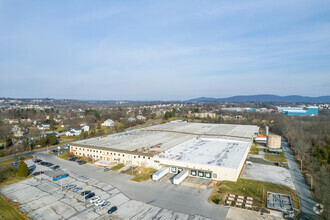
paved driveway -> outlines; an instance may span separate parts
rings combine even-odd
[[[314,205],[315,207],[315,202],[310,190],[298,166],[286,141],[282,138],[282,145],[288,164],[292,179],[300,200],[300,209],[301,213],[299,214],[298,219],[318,219],[318,218],[313,210]]]

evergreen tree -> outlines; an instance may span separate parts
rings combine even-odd
[[[20,177],[27,177],[29,174],[28,168],[26,163],[22,160],[22,162],[21,160],[17,171],[17,176]]]

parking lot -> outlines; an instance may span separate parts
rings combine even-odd
[[[198,215],[192,215],[175,212],[138,201],[130,199],[116,188],[109,184],[64,169],[62,170],[70,176],[55,182],[49,177],[43,174],[17,183],[5,186],[1,189],[1,193],[12,201],[21,203],[19,209],[28,214],[26,215],[34,219],[108,219],[109,215],[106,211],[113,206],[117,206],[118,210],[111,214],[112,219],[149,219],[153,218],[158,219],[208,219]],[[98,196],[110,203],[107,207],[101,208],[97,207],[88,200],[84,201],[84,196],[81,196],[81,192],[85,190],[89,190],[93,192]],[[60,185],[65,186],[69,184],[74,184],[78,187],[84,188],[74,193],[72,189],[62,189]],[[34,172],[52,170],[48,167],[37,165]],[[34,164],[31,160],[27,161],[28,166]]]

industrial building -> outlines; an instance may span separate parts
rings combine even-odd
[[[175,174],[183,171],[190,176],[220,180],[224,180],[237,181],[251,146],[253,138],[258,134],[259,130],[258,126],[250,125],[219,124],[189,123],[181,121],[167,123],[130,131],[75,142],[71,144],[70,151],[79,156],[84,156],[110,163],[122,163],[126,165],[130,165],[143,166],[166,170]]]
[[[318,114],[318,107],[316,106],[310,106],[306,109],[297,107],[278,107],[278,112],[280,112],[284,114],[286,114],[290,116],[317,116]]]

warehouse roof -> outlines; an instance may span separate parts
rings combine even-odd
[[[124,151],[130,151],[146,153],[162,152],[194,138],[201,137],[207,137],[211,138],[215,137],[225,139],[243,141],[250,141],[255,133],[257,133],[259,128],[257,126],[247,125],[212,124],[198,123],[175,122],[173,123],[168,123],[149,127],[110,135],[101,137],[78,141],[71,144],[73,146],[99,147],[99,148],[112,150],[116,149]]]
[[[249,146],[249,142],[236,141],[220,139],[212,138],[195,138],[190,140],[164,152],[158,155],[160,161],[165,160],[180,161],[188,163],[200,164],[212,166],[219,166],[223,167],[236,169],[241,161],[245,152],[247,151]]]

